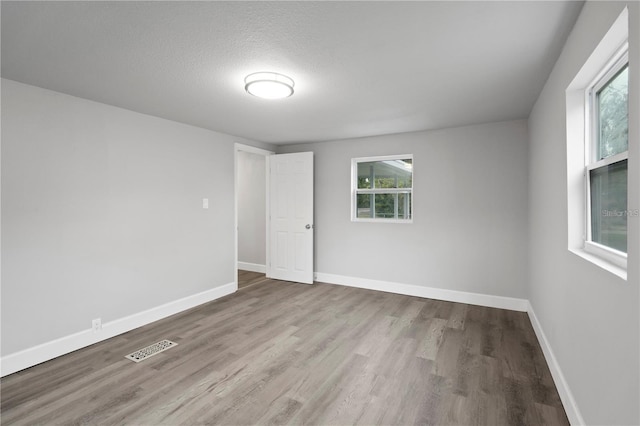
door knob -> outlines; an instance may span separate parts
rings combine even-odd
[[[311,227],[310,223],[309,225],[308,223],[305,227],[306,229],[310,229]]]

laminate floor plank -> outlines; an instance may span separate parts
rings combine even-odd
[[[303,404],[300,402],[287,397],[281,397],[273,402],[262,416],[257,420],[256,424],[265,425],[278,425],[289,424],[293,418],[301,408]]]
[[[263,282],[267,279],[264,273],[242,270],[238,270],[238,289],[242,289],[246,287],[256,285],[254,284],[259,284]]]
[[[425,331],[424,335],[420,341],[418,348],[417,356],[426,359],[435,360],[438,352],[443,340],[444,333],[447,328],[447,320],[438,318],[430,318],[424,322],[423,327]]]
[[[263,424],[387,424],[568,425],[568,421],[533,329],[525,313],[440,301],[319,283],[306,285],[268,279],[261,274],[239,271],[239,292],[3,378],[0,382],[1,392],[0,419],[3,424],[98,424],[102,425],[209,424],[234,425]],[[138,363],[131,362],[123,356],[163,339],[175,341],[177,346]]]

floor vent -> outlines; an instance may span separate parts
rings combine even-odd
[[[179,345],[166,339],[136,351],[124,357],[135,362],[139,362],[144,360],[150,357],[166,350],[170,348]]]

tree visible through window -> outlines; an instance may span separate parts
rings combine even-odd
[[[628,150],[628,65],[625,65],[604,87],[597,92],[598,124],[598,160],[603,159]]]

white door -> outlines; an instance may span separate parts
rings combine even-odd
[[[267,272],[269,278],[312,284],[313,280],[313,254],[314,240],[313,217],[313,152],[275,155],[267,157],[269,172],[270,185],[269,197],[270,201],[269,212],[269,246]]]

